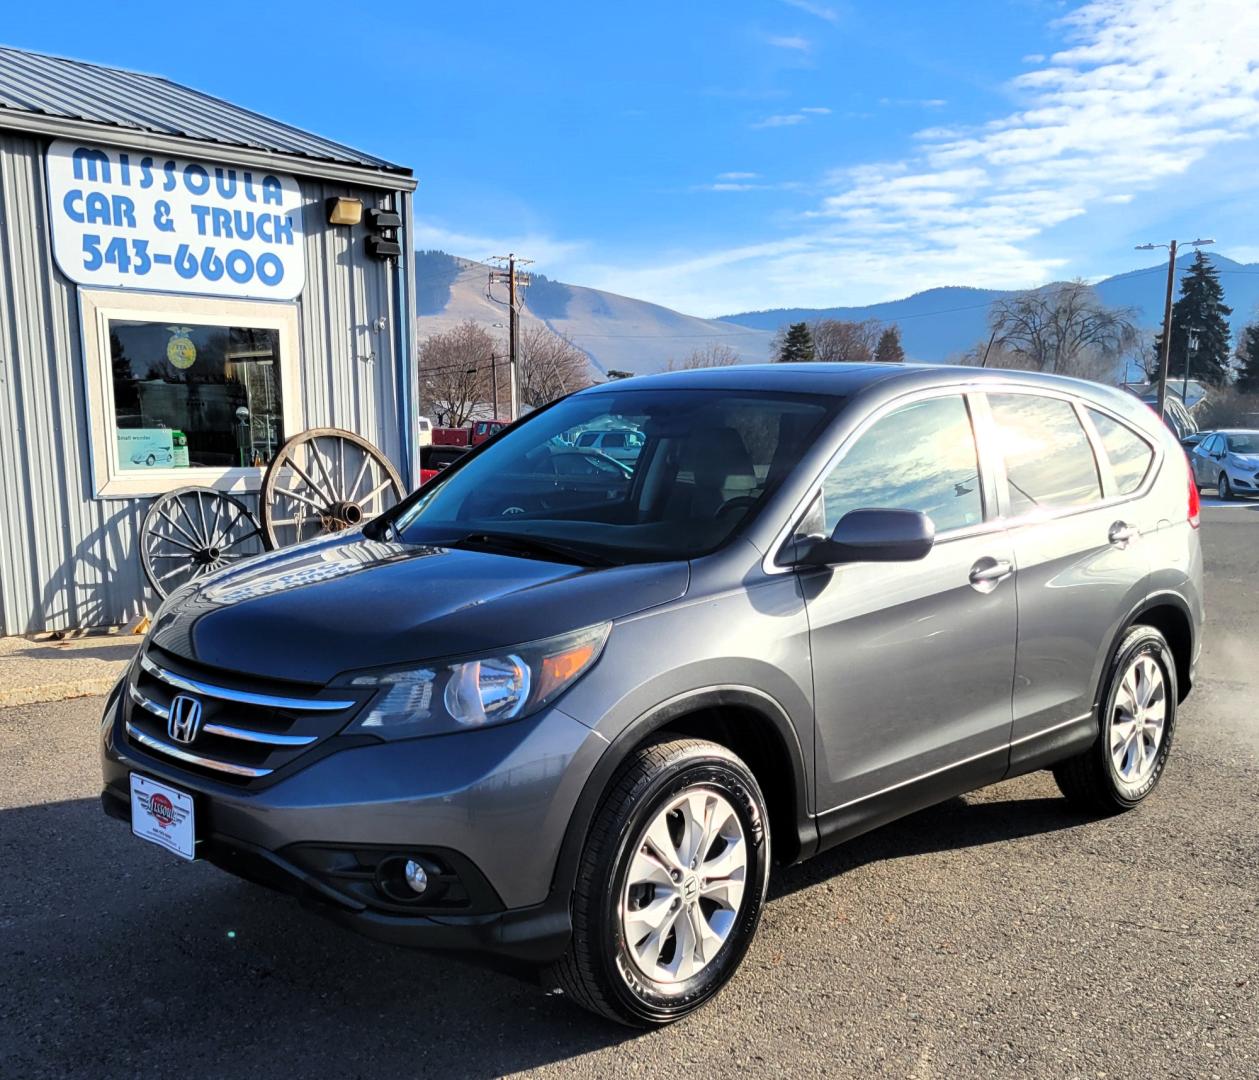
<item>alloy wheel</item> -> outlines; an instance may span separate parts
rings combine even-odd
[[[695,976],[712,962],[729,937],[737,919],[744,894],[749,856],[743,824],[733,805],[723,794],[708,788],[692,788],[668,802],[641,833],[633,851],[620,908],[621,929],[630,959],[643,975],[657,983],[679,983]]]
[[[1146,780],[1155,766],[1164,737],[1168,712],[1167,687],[1163,671],[1155,659],[1147,653],[1141,653],[1133,658],[1120,683],[1112,714],[1109,735],[1109,749],[1116,774],[1124,785],[1135,788]]]

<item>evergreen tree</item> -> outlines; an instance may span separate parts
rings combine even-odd
[[[1217,271],[1202,252],[1198,251],[1188,273],[1181,280],[1180,297],[1173,306],[1171,341],[1168,371],[1169,382],[1184,377],[1187,360],[1189,365],[1189,377],[1217,387],[1226,385],[1230,378],[1229,348],[1230,330],[1226,317],[1232,314],[1232,309],[1223,303],[1223,292]],[[1190,329],[1197,330],[1196,348],[1189,350]],[[1155,340],[1155,356],[1161,356],[1162,333]]]
[[[905,354],[901,343],[899,327],[893,324],[883,331],[877,343],[874,359],[878,362],[885,363],[903,363],[905,359]]]
[[[790,325],[780,341],[777,352],[777,362],[802,362],[813,361],[815,357],[815,350],[812,336],[806,323],[801,322]]]
[[[1254,394],[1259,393],[1259,323],[1252,323],[1243,329],[1236,353],[1238,364],[1236,388],[1243,393]]]

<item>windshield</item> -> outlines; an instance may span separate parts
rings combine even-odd
[[[551,543],[614,563],[687,559],[714,550],[736,533],[781,482],[841,403],[841,398],[763,392],[668,389],[631,389],[572,396],[497,438],[457,470],[418,492],[395,523],[407,542],[446,544],[484,536]]]
[[[1243,434],[1229,434],[1226,438],[1228,450],[1233,453],[1244,454],[1259,454],[1259,433],[1247,433]]]

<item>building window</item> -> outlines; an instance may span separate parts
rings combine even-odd
[[[84,307],[84,342],[91,394],[94,471],[98,496],[152,495],[191,484],[252,491],[287,435],[302,429],[296,405],[296,311],[292,305],[84,291],[81,295]]]

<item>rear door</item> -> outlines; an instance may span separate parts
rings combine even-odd
[[[807,533],[829,534],[843,514],[859,508],[912,509],[931,516],[938,536],[928,556],[918,562],[860,563],[802,571],[814,665],[818,806],[832,815],[819,824],[829,839],[836,839],[861,819],[880,818],[1000,778],[1007,763],[1015,650],[1016,616],[1011,543],[995,517],[988,469],[979,464],[970,410],[965,395],[951,391],[893,407],[859,433],[827,475]]]
[[[987,395],[999,465],[1006,475],[1000,490],[1017,568],[1018,640],[1013,700],[1012,755],[1014,764],[1028,754],[1051,751],[1054,744],[1088,736],[1092,728],[1093,700],[1107,655],[1122,622],[1144,597],[1149,568],[1147,545],[1141,537],[1157,528],[1147,501],[1140,498],[1155,456],[1152,445],[1119,418],[1063,395],[1014,389]]]

